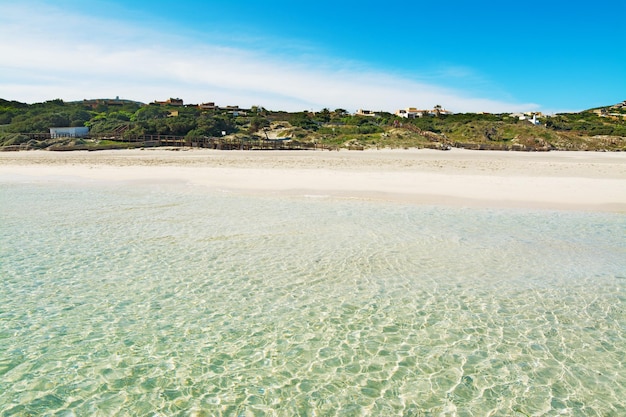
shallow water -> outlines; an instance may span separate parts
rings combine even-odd
[[[424,207],[316,198],[264,198],[146,185],[116,187],[103,184],[50,184],[0,183],[0,415],[236,415],[342,415],[438,415],[483,416],[572,415],[589,416],[626,415],[626,215],[620,214]]]

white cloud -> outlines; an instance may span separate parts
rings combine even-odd
[[[530,103],[512,103],[471,96],[462,92],[371,69],[365,65],[326,57],[291,58],[268,53],[196,42],[191,38],[177,37],[120,21],[103,20],[76,14],[48,6],[28,7],[17,5],[0,5],[0,38],[13,40],[0,43],[0,90],[2,98],[32,102],[56,98],[67,100],[118,96],[146,102],[178,96],[190,104],[215,100],[218,104],[261,105],[269,109],[294,111],[308,109],[318,110],[324,107],[354,110],[361,108],[390,111],[407,106],[430,107],[439,104],[455,112],[481,111],[498,112],[537,109],[537,105]]]

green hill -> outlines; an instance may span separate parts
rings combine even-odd
[[[507,114],[483,114],[473,113],[440,115],[432,114],[413,119],[403,119],[389,113],[379,112],[374,117],[351,115],[342,109],[323,109],[318,112],[296,112],[272,111],[259,107],[248,109],[218,108],[202,109],[197,106],[147,105],[130,100],[110,99],[85,100],[81,102],[65,102],[59,99],[41,103],[29,104],[0,99],[0,150],[35,149],[93,149],[146,146],[145,135],[167,135],[179,138],[179,143],[200,144],[211,138],[245,141],[280,141],[284,143],[296,143],[305,147],[316,145],[331,148],[361,149],[370,148],[440,148],[459,147],[473,149],[517,150],[532,151],[567,150],[626,151],[626,103],[592,109],[577,113],[565,113],[548,116],[536,115],[537,124],[531,123],[531,115]],[[46,138],[50,127],[89,126],[91,135],[86,138]]]

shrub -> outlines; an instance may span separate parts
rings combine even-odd
[[[25,143],[27,143],[30,139],[28,136],[16,133],[11,133],[0,136],[0,145],[4,146],[19,145]]]

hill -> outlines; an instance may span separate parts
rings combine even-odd
[[[323,109],[317,112],[296,112],[272,111],[259,107],[249,109],[172,105],[167,102],[147,104],[117,98],[65,102],[59,99],[41,103],[29,104],[0,99],[0,150],[39,149],[96,149],[126,147],[153,146],[175,143],[179,145],[214,146],[221,141],[240,144],[232,147],[251,149],[277,143],[282,147],[310,148],[315,147],[357,149],[374,148],[458,148],[535,151],[563,150],[626,151],[626,102],[576,113],[564,113],[548,116],[537,114],[439,114],[435,112],[411,120],[380,111],[373,116],[350,115],[344,109]],[[49,127],[88,126],[91,132],[87,138],[50,137]],[[161,140],[166,137],[175,138],[168,142]]]

